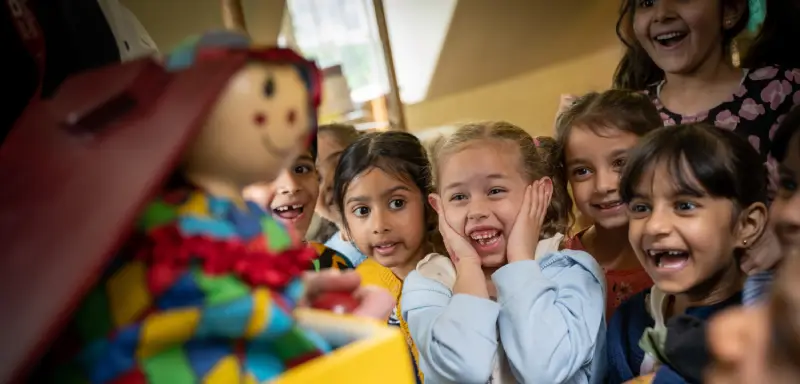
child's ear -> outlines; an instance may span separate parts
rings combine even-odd
[[[733,28],[739,21],[743,16],[747,7],[748,7],[747,1],[733,1],[723,4],[723,13],[722,17],[723,29],[727,30]]]
[[[428,201],[429,203],[437,213],[437,214],[441,214],[440,209],[440,197],[437,193],[432,193],[428,195]]]
[[[754,203],[743,210],[739,216],[739,228],[736,240],[735,248],[747,248],[752,245],[760,238],[764,231],[766,226],[768,215],[767,207],[762,203]]]

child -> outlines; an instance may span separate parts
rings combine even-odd
[[[333,193],[347,236],[368,259],[356,268],[365,285],[377,285],[388,289],[399,302],[403,283],[409,273],[425,255],[434,250],[430,234],[434,229],[434,213],[426,203],[426,197],[429,192],[430,180],[429,165],[426,153],[419,140],[409,133],[391,131],[367,134],[345,149],[336,169]],[[399,308],[387,319],[390,325],[400,326],[407,338],[415,363],[417,359],[417,352]]]
[[[334,124],[320,126],[318,132],[319,156],[317,161],[320,179],[320,191],[316,208],[316,212],[322,220],[321,227],[316,237],[318,241],[322,242],[328,247],[334,249],[347,257],[353,265],[357,266],[367,258],[346,238],[341,230],[341,219],[333,197],[333,181],[334,173],[340,157],[345,148],[357,140],[361,133],[350,125]]]
[[[602,93],[591,93],[575,99],[572,105],[559,116],[556,127],[556,138],[561,172],[569,182],[574,200],[581,215],[590,219],[595,224],[578,233],[568,241],[567,248],[587,251],[596,259],[605,272],[607,290],[606,305],[606,315],[609,319],[616,308],[631,296],[651,286],[652,281],[638,260],[628,240],[628,216],[619,194],[619,176],[626,161],[629,149],[636,145],[640,137],[661,126],[661,120],[655,108],[646,96],[625,90],[610,90]]]
[[[790,248],[800,248],[800,194],[797,189],[800,175],[800,107],[796,107],[785,119],[776,133],[772,153],[780,163],[779,170],[779,192],[770,209],[770,222],[784,251]]]
[[[766,223],[766,170],[757,152],[744,140],[732,132],[700,124],[691,124],[659,129],[648,134],[630,154],[620,184],[620,197],[629,210],[629,240],[639,260],[655,283],[655,287],[635,295],[619,307],[609,323],[608,336],[609,383],[620,383],[638,376],[656,372],[655,383],[688,382],[672,368],[685,365],[677,359],[664,359],[665,320],[684,313],[693,316],[695,321],[703,322],[715,313],[727,307],[741,304],[741,292],[745,278],[738,262],[742,254],[760,238]],[[701,354],[696,348],[686,352]],[[689,355],[676,355],[681,360]]]
[[[429,199],[439,215],[439,225],[451,258],[438,254],[428,255],[407,278],[402,297],[403,313],[420,353],[420,366],[429,383],[579,383],[598,382],[602,378],[605,325],[603,313],[604,291],[602,272],[592,257],[585,252],[571,250],[557,251],[565,230],[566,204],[549,204],[554,190],[566,191],[566,186],[552,184],[530,135],[520,128],[503,121],[465,125],[441,143],[434,154],[435,191]]]
[[[769,1],[769,15],[764,22],[764,32],[756,40],[752,53],[743,62],[755,66],[745,69],[737,68],[732,61],[733,39],[750,23],[750,10],[745,0],[686,2],[665,0],[649,1],[623,0],[623,6],[616,30],[628,49],[614,76],[615,87],[646,91],[659,110],[666,125],[708,121],[721,128],[732,130],[750,141],[763,157],[763,161],[767,161],[773,131],[779,121],[800,99],[800,69],[790,65],[799,65],[781,57],[795,55],[785,48],[779,52],[768,52],[757,47],[774,45],[781,41],[796,43],[794,31],[784,31],[795,21],[784,22],[785,18],[798,12],[789,12],[785,1]]]
[[[797,190],[798,180],[800,176],[800,108],[795,108],[782,123],[775,136],[772,152],[780,163],[780,189],[777,197],[770,208],[770,225],[774,227],[783,252],[788,254],[774,286],[773,294],[765,306],[733,310],[717,317],[709,324],[709,346],[714,361],[705,378],[710,384],[783,383],[795,383],[800,375],[800,339],[796,330],[800,328],[800,298],[795,277],[800,273],[800,219],[800,195]]]
[[[272,183],[260,184],[248,187],[244,192],[245,197],[255,202],[261,207],[270,212],[273,218],[289,227],[293,227],[299,235],[305,234],[308,230],[313,215],[319,192],[319,180],[315,165],[317,150],[316,140],[312,140],[309,150],[303,152],[289,168],[282,171]],[[354,268],[351,262],[344,256],[320,243],[311,241],[309,245],[316,251],[318,256],[313,262],[312,268],[317,271],[330,268],[341,269],[350,269]]]

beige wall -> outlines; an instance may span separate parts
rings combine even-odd
[[[608,47],[583,56],[561,61],[506,79],[432,100],[428,100],[405,107],[408,126],[413,131],[460,122],[480,120],[506,120],[518,125],[529,131],[533,135],[551,135],[556,111],[559,101],[559,96],[564,93],[574,93],[579,94],[595,90],[604,90],[610,86],[612,76],[622,51],[618,45],[613,44]]]
[[[212,29],[222,28],[220,0],[122,0],[120,1],[134,13],[151,36],[162,53],[167,53],[187,37]],[[275,44],[279,33],[285,4],[285,0],[242,0],[245,12],[248,29],[254,41],[263,44]]]

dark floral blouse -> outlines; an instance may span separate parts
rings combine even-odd
[[[772,197],[777,189],[777,165],[770,152],[772,139],[777,127],[792,107],[800,103],[800,68],[783,68],[775,66],[768,66],[747,71],[739,88],[730,98],[710,110],[691,116],[681,115],[668,110],[659,100],[659,91],[664,82],[651,85],[646,91],[659,111],[666,126],[698,122],[710,122],[718,127],[731,130],[746,138],[763,156],[770,174],[769,192]]]

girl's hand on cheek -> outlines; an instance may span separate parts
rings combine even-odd
[[[468,240],[457,233],[447,221],[443,211],[439,216],[439,229],[449,256],[454,264],[457,265],[462,262],[475,263],[480,264],[480,259],[477,253]]]
[[[508,262],[510,263],[523,260],[532,260],[535,256],[535,252],[540,236],[541,229],[551,200],[553,189],[552,182],[549,178],[545,177],[528,186],[525,190],[522,205],[508,238],[507,254]]]

